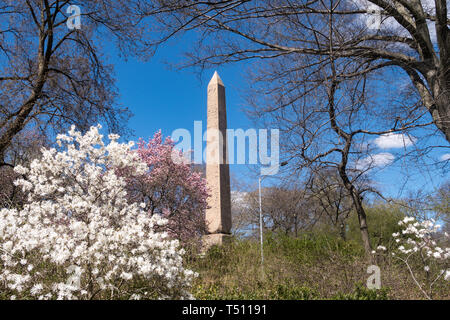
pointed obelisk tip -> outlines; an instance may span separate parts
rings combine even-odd
[[[218,73],[216,72],[218,71],[215,71],[208,85],[209,87],[209,85],[218,84],[224,86],[224,85]]]

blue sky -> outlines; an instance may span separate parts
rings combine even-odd
[[[183,128],[193,132],[194,121],[203,121],[203,130],[206,130],[206,110],[207,86],[213,74],[217,70],[226,88],[227,112],[227,124],[229,128],[237,129],[241,128],[245,130],[254,127],[253,123],[246,117],[242,110],[245,105],[242,97],[243,89],[246,84],[243,73],[245,65],[230,65],[203,71],[202,78],[192,69],[174,70],[166,62],[176,63],[183,58],[181,54],[182,50],[181,45],[176,46],[172,44],[161,48],[150,61],[144,62],[131,58],[127,62],[111,54],[120,94],[120,103],[128,107],[134,115],[129,122],[129,126],[135,132],[131,139],[136,140],[140,137],[147,139],[160,129],[164,136],[170,136],[175,129]],[[231,165],[231,171],[234,176],[244,179],[252,183],[252,178],[248,179],[248,165]]]
[[[251,123],[242,113],[243,103],[239,95],[239,90],[246,84],[241,75],[242,69],[239,65],[229,66],[221,68],[206,70],[201,78],[191,69],[176,70],[168,66],[164,61],[176,63],[182,58],[180,45],[176,46],[172,44],[161,48],[150,61],[144,62],[131,59],[127,62],[114,57],[113,61],[122,103],[130,108],[135,115],[130,122],[130,127],[134,129],[136,137],[145,137],[153,134],[156,130],[161,129],[164,135],[168,135],[177,128],[193,129],[193,122],[201,120],[206,126],[206,91],[207,85],[215,70],[218,71],[226,87],[228,126],[238,128],[246,128],[253,127]]]
[[[247,66],[243,63],[205,70],[200,79],[193,69],[175,70],[163,62],[167,61],[176,64],[183,58],[182,54],[185,43],[190,38],[185,38],[177,42],[173,41],[159,49],[156,55],[148,61],[144,62],[131,58],[127,61],[118,58],[113,51],[109,53],[110,61],[114,65],[120,96],[120,102],[131,110],[134,115],[129,122],[129,127],[135,131],[131,139],[136,140],[140,137],[147,139],[153,135],[157,130],[161,129],[164,136],[170,135],[175,129],[184,128],[193,132],[194,121],[203,121],[203,129],[206,129],[206,92],[207,84],[216,69],[226,86],[228,127],[235,129],[240,128],[244,129],[253,128],[254,124],[246,117],[242,110],[245,105],[245,101],[242,96],[247,84],[245,80],[245,71]],[[444,180],[449,179],[448,171],[433,169],[427,172],[415,170],[398,159],[391,165],[385,168],[376,168],[373,175],[377,186],[387,196],[406,195],[408,191],[424,190],[429,191],[440,185]],[[256,186],[255,174],[250,172],[247,165],[231,165],[231,173],[236,177]],[[441,150],[432,153],[433,158],[438,159],[445,152]],[[400,150],[384,149],[380,148],[377,152],[392,152]],[[412,175],[408,180],[403,179],[405,173]],[[276,179],[271,179],[272,183],[276,183]],[[437,139],[433,143],[442,142]]]

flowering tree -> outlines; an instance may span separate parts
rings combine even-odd
[[[12,183],[21,176],[14,171],[14,166],[29,164],[32,160],[40,155],[40,151],[47,143],[46,137],[34,129],[29,130],[24,130],[20,133],[16,135],[12,141],[12,145],[8,149],[5,155],[5,159],[0,159],[0,208],[11,207],[20,207],[26,197],[22,190]]]
[[[170,221],[163,227],[171,236],[185,243],[191,240],[197,240],[205,233],[206,229],[204,213],[207,207],[207,200],[208,194],[206,184],[206,180],[201,177],[200,173],[193,171],[190,165],[181,161],[172,161],[173,153],[179,152],[174,147],[174,143],[169,137],[163,141],[160,130],[146,143],[142,138],[138,144],[137,152],[142,161],[146,163],[149,169],[144,175],[139,176],[126,174],[129,179],[128,188],[130,199],[135,202],[145,203],[145,208],[152,216],[158,214],[165,217]]]
[[[11,207],[13,204],[13,199],[16,197],[17,189],[13,184],[13,181],[19,176],[14,171],[12,167],[6,166],[2,166],[0,169],[0,208],[7,207]]]
[[[139,175],[147,171],[147,165],[140,160],[136,153],[129,151],[133,144],[119,144],[117,135],[109,135],[110,143],[105,145],[98,131],[99,127],[92,127],[84,136],[73,127],[67,135],[57,135],[57,142],[61,149],[42,149],[42,157],[33,161],[29,167],[16,166],[15,171],[27,177],[16,181],[28,195],[28,199],[22,210],[12,209],[1,209],[0,217],[0,295],[9,298],[69,299],[142,298],[189,298],[188,289],[194,273],[182,267],[182,250],[178,249],[178,240],[168,240],[167,233],[154,231],[154,227],[162,225],[167,221],[158,215],[149,216],[138,203],[130,203],[127,198],[126,180],[107,168],[122,168]]]
[[[440,278],[450,282],[450,247],[442,248],[439,246],[438,231],[440,227],[433,219],[429,220],[419,221],[412,217],[406,217],[397,224],[403,227],[403,231],[394,233],[395,245],[391,254],[405,264],[414,282],[428,300],[432,298],[433,287]],[[380,245],[377,249],[383,251],[388,250],[384,247]],[[424,274],[423,281],[419,280],[420,273]],[[449,235],[444,233],[446,239],[448,244]],[[444,243],[445,238],[440,240]]]

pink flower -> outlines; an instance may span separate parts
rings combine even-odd
[[[204,216],[207,205],[208,192],[205,180],[200,173],[195,171],[192,165],[184,163],[175,163],[172,159],[175,143],[169,138],[163,139],[161,131],[157,131],[153,138],[146,142],[142,139],[139,140],[137,152],[141,160],[148,165],[148,172],[142,176],[135,178],[123,171],[124,175],[128,177],[128,191],[130,200],[146,204],[145,208],[151,215],[158,214],[170,221],[164,228],[173,237],[183,242],[199,238],[205,233],[206,229]]]

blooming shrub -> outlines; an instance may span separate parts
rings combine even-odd
[[[25,199],[25,194],[21,191],[19,187],[15,186],[14,181],[21,176],[14,171],[14,166],[21,164],[29,164],[31,160],[35,158],[40,154],[40,150],[46,143],[46,137],[43,136],[35,130],[25,129],[15,136],[10,146],[6,152],[3,159],[0,157],[0,208],[20,207]]]
[[[194,171],[191,165],[181,162],[173,162],[172,157],[173,152],[177,152],[174,148],[174,143],[169,137],[163,141],[160,130],[147,142],[141,139],[138,145],[137,152],[141,160],[147,164],[148,168],[144,175],[139,176],[133,175],[130,178],[129,171],[124,175],[128,178],[128,190],[131,201],[145,203],[145,210],[151,215],[158,214],[168,219],[168,223],[164,227],[170,236],[185,243],[198,240],[206,233],[205,214],[208,194],[206,184],[206,180],[201,177],[200,173]]]
[[[169,239],[165,232],[155,232],[154,228],[168,222],[158,215],[149,216],[138,203],[130,203],[127,198],[126,181],[109,168],[126,168],[137,175],[147,172],[147,165],[141,161],[135,152],[130,152],[133,143],[123,144],[117,142],[118,135],[109,135],[110,143],[105,145],[98,131],[99,127],[92,127],[84,136],[73,127],[67,135],[58,135],[56,140],[61,149],[42,149],[42,157],[33,161],[29,167],[15,167],[16,172],[26,176],[15,183],[28,193],[28,199],[21,210],[3,208],[0,212],[0,295],[4,298],[61,299],[106,299],[183,298],[190,297],[188,291],[194,273],[182,267],[182,250],[178,248],[178,241]]]
[[[417,221],[412,217],[406,217],[397,223],[403,227],[403,231],[392,234],[395,240],[395,245],[391,253],[393,257],[399,259],[407,268],[413,280],[426,298],[431,299],[432,297],[433,286],[440,280],[450,281],[450,247],[440,248],[439,243],[448,243],[449,237],[448,233],[443,234],[444,239],[438,239],[438,233],[440,226],[436,224],[434,220]],[[386,251],[385,247],[379,246],[377,249],[381,251]]]
[[[2,166],[0,169],[0,208],[6,208],[13,207],[15,203],[19,202],[21,199],[23,202],[23,194],[18,188],[13,185],[13,182],[17,179],[19,175],[15,173],[12,167],[8,166]],[[19,201],[15,200],[19,199]]]

